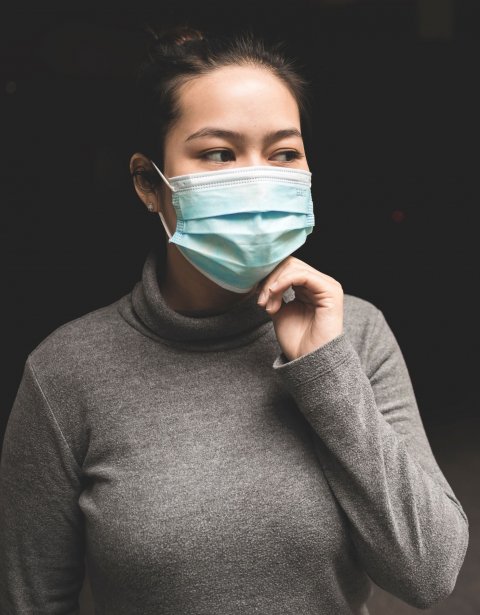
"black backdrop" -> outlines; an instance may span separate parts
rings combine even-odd
[[[185,21],[197,27],[229,32],[246,25],[267,39],[285,39],[311,81],[314,100],[314,137],[309,153],[317,225],[305,245],[294,255],[341,281],[345,292],[370,300],[383,311],[405,355],[427,432],[429,425],[474,413],[476,408],[478,331],[475,287],[478,280],[475,213],[479,206],[477,145],[479,30],[479,3],[444,0],[353,2],[303,0],[289,3],[277,2],[158,2],[150,10],[11,10],[0,18],[1,74],[2,211],[1,238],[3,272],[1,421],[4,429],[28,353],[58,326],[119,298],[137,282],[148,247],[163,230],[159,218],[149,215],[134,193],[127,166],[133,145],[131,100],[135,69],[150,40],[143,30],[145,24],[172,24]]]

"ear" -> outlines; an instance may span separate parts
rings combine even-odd
[[[146,207],[153,212],[158,212],[161,208],[161,187],[160,182],[156,182],[156,177],[158,174],[147,157],[139,152],[135,152],[130,159],[130,172],[133,178],[134,187],[137,194]]]

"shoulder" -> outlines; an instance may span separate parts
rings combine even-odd
[[[367,374],[375,373],[380,365],[384,365],[384,372],[387,366],[393,370],[397,379],[401,377],[408,379],[407,370],[403,353],[396,336],[382,310],[371,302],[352,295],[344,295],[344,331],[359,356],[362,366]]]
[[[346,335],[359,356],[363,366],[367,369],[380,347],[395,344],[395,339],[385,319],[383,312],[372,302],[356,296],[348,294],[344,294],[344,330]]]
[[[117,311],[118,300],[112,304],[96,309],[57,327],[34,348],[27,357],[22,378],[23,386],[33,400],[29,405],[29,411],[36,412],[37,400],[42,400],[49,409],[54,421],[71,449],[78,465],[81,466],[88,446],[87,432],[85,427],[88,423],[89,410],[97,391],[108,385],[115,370],[115,357],[122,346],[122,341],[128,334],[128,328]]]
[[[356,336],[367,333],[369,330],[381,316],[381,311],[375,304],[363,298],[344,293],[344,325],[350,335]]]
[[[98,365],[108,361],[108,355],[112,353],[113,347],[118,346],[118,342],[125,333],[124,321],[118,313],[118,304],[120,299],[108,305],[98,308],[82,315],[57,327],[34,348],[28,356],[28,360],[38,374],[40,381],[74,373],[79,374],[84,373],[97,369]]]

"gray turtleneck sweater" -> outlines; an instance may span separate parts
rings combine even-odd
[[[78,598],[87,569],[97,615],[287,615],[325,615],[368,614],[365,604],[372,587],[370,580],[419,609],[430,607],[451,594],[466,553],[469,538],[467,517],[434,458],[425,433],[402,352],[381,311],[368,301],[346,294],[344,304],[344,333],[304,356],[288,362],[278,344],[270,317],[252,295],[220,315],[196,318],[169,309],[159,290],[156,252],[146,258],[141,280],[124,298],[58,327],[29,354],[5,434],[0,471],[0,610],[3,615],[77,614]],[[283,295],[287,301],[295,297],[291,288]]]

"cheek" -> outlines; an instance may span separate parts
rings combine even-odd
[[[176,226],[176,220],[177,220],[175,211],[171,203],[168,206],[167,215],[169,223],[169,228],[175,230]]]

